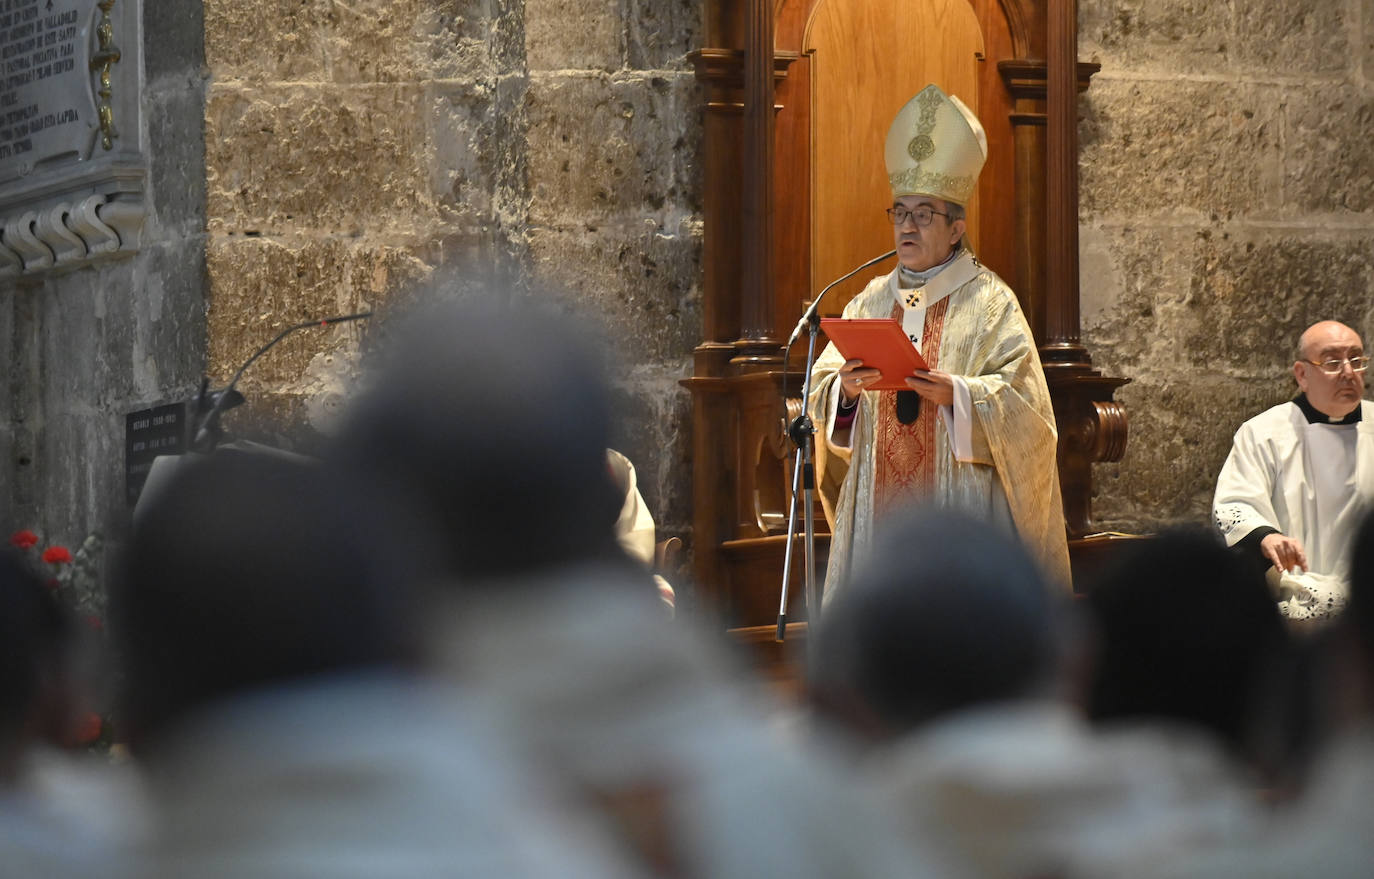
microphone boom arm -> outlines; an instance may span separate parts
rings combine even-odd
[[[896,255],[897,251],[894,249],[882,255],[876,257],[861,265],[827,285],[812,302],[797,324],[788,340],[787,347],[789,349],[810,321],[814,320],[820,304],[827,293],[835,286],[851,278],[860,272]]]
[[[804,521],[803,542],[805,554],[805,597],[810,619],[814,621],[820,610],[820,597],[816,582],[814,549],[815,535],[813,494],[816,488],[813,454],[815,428],[807,411],[811,385],[811,373],[816,355],[816,344],[819,328],[818,308],[824,297],[832,288],[860,272],[897,254],[894,249],[859,266],[826,286],[812,302],[796,326],[785,348],[783,360],[785,367],[789,359],[791,346],[805,328],[810,328],[808,351],[803,381],[801,414],[789,425],[788,432],[796,447],[780,602],[774,641],[783,642],[786,634],[787,608],[799,504],[804,504]],[[783,369],[783,398],[786,402],[787,369]]]
[[[372,311],[364,312],[303,322],[286,328],[270,341],[259,349],[246,361],[241,365],[223,391],[217,394],[213,405],[196,426],[191,445],[193,450],[199,447],[209,436],[209,427],[223,410],[237,383],[248,367],[288,335],[298,330],[314,327],[321,327],[368,318],[372,316]]]

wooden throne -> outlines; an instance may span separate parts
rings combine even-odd
[[[1076,99],[1098,66],[1076,62],[1076,0],[706,0],[706,46],[692,55],[704,98],[704,326],[691,377],[683,382],[693,396],[694,462],[693,570],[700,612],[749,640],[770,640],[780,595],[793,448],[784,435],[785,423],[798,409],[805,340],[785,363],[782,346],[799,316],[824,284],[892,247],[892,231],[881,211],[891,202],[881,155],[887,128],[898,108],[930,81],[972,106],[987,130],[990,154],[969,212],[970,240],[982,260],[1013,284],[1040,346],[1059,426],[1059,466],[1074,570],[1091,563],[1109,539],[1091,534],[1092,463],[1119,460],[1126,442],[1126,418],[1112,393],[1126,381],[1096,371],[1079,337]],[[892,269],[890,262],[832,292],[821,313],[836,315],[871,276]],[[800,564],[794,564],[788,619],[805,619]],[[825,536],[817,540],[823,566]]]

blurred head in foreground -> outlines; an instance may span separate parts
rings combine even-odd
[[[1094,722],[1136,721],[1181,723],[1206,730],[1236,752],[1249,740],[1265,673],[1274,671],[1287,638],[1273,597],[1262,579],[1208,532],[1192,529],[1166,532],[1129,550],[1088,589],[1085,605],[1097,629],[1099,652],[1086,710]]]
[[[1047,694],[1057,667],[1061,616],[1033,561],[1018,541],[987,524],[950,510],[921,510],[894,517],[879,536],[867,566],[856,575],[849,589],[824,610],[812,658],[811,687],[820,709],[868,737],[881,740],[898,737],[944,715],[975,706]]]
[[[125,701],[131,744],[138,747],[199,708],[240,693],[308,678],[404,661],[409,643],[407,592],[383,575],[386,547],[378,547],[362,527],[362,511],[354,496],[316,464],[257,454],[222,452],[207,458],[188,458],[138,519],[110,598],[112,631],[126,666]]]
[[[1349,601],[1337,627],[1338,646],[1343,655],[1345,667],[1339,681],[1344,692],[1337,694],[1342,703],[1338,708],[1342,713],[1341,720],[1366,720],[1374,715],[1374,512],[1366,516],[1357,533],[1351,553]]]
[[[592,558],[622,558],[612,531],[621,503],[607,470],[609,399],[597,356],[575,320],[553,315],[527,299],[514,304],[479,298],[426,306],[390,327],[377,373],[346,419],[334,449],[334,462],[366,483],[390,513],[411,533],[427,532],[438,573],[477,580],[533,572]]]
[[[26,747],[38,740],[63,741],[71,717],[66,682],[74,629],[70,615],[18,552],[5,548],[0,551],[0,787],[13,780]]]

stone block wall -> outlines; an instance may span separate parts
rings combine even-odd
[[[293,321],[392,304],[443,266],[483,277],[494,272],[521,295],[554,288],[566,309],[599,316],[618,351],[616,443],[639,464],[643,490],[666,533],[686,533],[690,519],[689,401],[678,386],[700,334],[700,96],[684,56],[701,43],[700,5],[692,0],[148,0],[145,11],[145,124],[152,202],[138,257],[0,291],[0,358],[8,367],[0,392],[0,490],[9,501],[0,525],[34,527],[70,543],[121,513],[123,413],[190,395],[204,372],[222,383],[260,345]],[[1322,317],[1342,318],[1369,334],[1374,273],[1374,87],[1374,0],[1080,0],[1080,56],[1103,64],[1081,106],[1082,336],[1100,369],[1134,379],[1118,395],[1130,409],[1132,437],[1123,463],[1097,468],[1096,517],[1100,526],[1138,531],[1176,520],[1204,521],[1214,477],[1240,421],[1291,394],[1288,353],[1300,329]],[[224,419],[236,434],[309,448],[352,394],[368,329],[355,325],[299,334],[254,366],[243,382],[251,403]]]
[[[1374,84],[1374,3],[1369,0],[1166,0],[1079,0],[1079,55],[1103,65],[1080,104],[1080,227],[1082,334],[1096,365],[1106,373],[1134,379],[1116,395],[1129,407],[1131,436],[1123,462],[1096,467],[1095,520],[1102,528],[1136,531],[1176,522],[1207,523],[1214,483],[1236,428],[1248,417],[1297,393],[1291,374],[1292,350],[1302,329],[1319,319],[1338,318],[1359,330],[1370,345],[1374,321]]]
[[[74,550],[93,532],[117,533],[126,518],[124,467],[125,414],[155,404],[184,399],[193,393],[205,365],[205,226],[203,29],[198,3],[144,3],[143,126],[121,125],[120,137],[137,139],[148,160],[147,207],[139,252],[132,257],[42,279],[13,281],[0,285],[0,361],[5,379],[0,384],[0,540],[19,528],[35,529],[46,543],[64,543]]]
[[[700,336],[699,112],[696,85],[684,56],[699,45],[699,8],[686,0],[204,0],[206,57],[211,79],[205,113],[210,373],[221,383],[259,346],[288,325],[315,317],[388,307],[435,277],[495,277],[515,295],[556,295],[561,309],[598,318],[616,354],[617,445],[636,462],[646,499],[665,534],[681,534],[690,523],[689,405],[677,381],[689,373],[691,349]],[[301,447],[324,435],[353,390],[370,329],[358,324],[297,334],[254,365],[241,384],[251,403],[224,418],[238,435]]]

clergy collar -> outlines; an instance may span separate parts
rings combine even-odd
[[[1343,418],[1336,420],[1314,408],[1304,393],[1300,393],[1292,401],[1303,413],[1308,423],[1322,424],[1346,425],[1361,422],[1362,404],[1356,407],[1353,411]]]
[[[889,275],[889,286],[893,300],[906,310],[923,309],[930,307],[963,285],[974,279],[982,269],[981,265],[967,248],[959,247],[946,262],[923,273],[915,273],[901,267]],[[925,276],[926,280],[914,287],[907,286],[907,278]]]
[[[898,270],[900,286],[904,288],[917,288],[922,287],[951,264],[965,251],[961,241],[959,245],[953,248],[949,256],[941,263],[928,269],[920,271],[913,270],[899,264]]]

